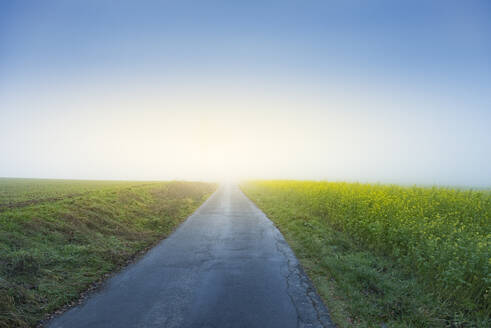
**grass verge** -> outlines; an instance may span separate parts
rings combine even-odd
[[[215,184],[186,182],[170,182],[129,185],[125,184],[85,192],[79,196],[72,196],[65,199],[36,203],[32,205],[4,209],[0,214],[0,328],[33,326],[48,314],[78,298],[80,294],[106,274],[122,266],[133,256],[169,234],[207,198],[216,188]],[[70,193],[78,190],[69,187]]]

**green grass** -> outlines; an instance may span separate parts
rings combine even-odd
[[[126,264],[128,260],[169,234],[217,188],[215,184],[184,182],[147,182],[81,181],[2,179],[0,183],[0,202],[17,205],[0,209],[0,327],[26,327],[33,326],[51,312],[77,299],[80,294],[105,275]]]
[[[341,327],[380,327],[383,323],[388,327],[490,327],[491,243],[491,194],[487,191],[458,190],[442,188],[404,187],[362,184],[284,181],[252,181],[241,185],[244,192],[275,222],[290,244],[328,306],[335,322]]]
[[[19,207],[41,202],[76,196],[80,195],[84,193],[96,190],[101,190],[105,188],[123,188],[132,186],[158,183],[156,182],[147,182],[99,180],[71,180],[49,179],[32,179],[10,178],[0,178],[0,211],[10,208]]]

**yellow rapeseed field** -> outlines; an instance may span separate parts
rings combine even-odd
[[[252,181],[243,185],[244,190],[256,203],[261,204],[261,198],[274,197],[274,201],[284,207],[295,208],[297,213],[303,213],[306,225],[311,217],[320,218],[336,230],[345,232],[364,247],[374,252],[388,256],[415,274],[447,302],[454,303],[456,308],[468,313],[477,312],[483,314],[490,313],[491,257],[491,192],[486,191],[430,187],[406,187],[390,185],[296,181]]]

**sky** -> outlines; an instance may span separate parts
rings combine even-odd
[[[236,178],[301,179],[439,185],[491,186],[491,2],[487,1],[198,1],[110,1],[106,0],[52,1],[4,0],[0,5],[0,177],[157,180],[219,180]]]

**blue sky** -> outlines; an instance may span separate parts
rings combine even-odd
[[[381,182],[491,186],[491,134],[488,130],[491,125],[491,2],[482,1],[203,1],[3,1],[0,5],[0,142],[4,155],[0,160],[0,176],[133,179],[221,179],[224,175],[237,177],[320,179]]]

